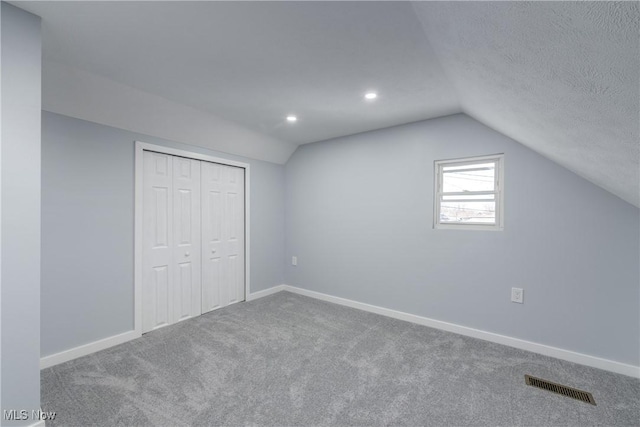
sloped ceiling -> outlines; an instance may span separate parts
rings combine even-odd
[[[639,135],[640,93],[639,9],[637,2],[415,2],[413,6],[431,45],[456,89],[463,111],[476,119],[542,154],[635,205],[640,207],[640,140]]]
[[[123,92],[145,93],[209,114],[263,135],[271,142],[266,145],[251,136],[240,151],[227,141],[226,152],[283,162],[296,145],[461,112],[516,140],[635,205],[640,206],[639,86],[640,78],[639,48],[640,14],[637,2],[82,2],[12,2],[43,18],[44,60],[100,77],[83,81],[113,80]],[[363,102],[362,93],[371,89],[378,91],[381,97],[373,103]],[[279,156],[265,156],[266,148],[277,145],[282,142]],[[290,113],[298,114],[299,122],[288,126],[283,118]],[[56,86],[55,78],[44,78],[44,85]],[[64,93],[44,88],[44,96]],[[61,104],[55,99],[48,99],[46,105]],[[216,140],[209,142],[209,148],[216,148]]]
[[[297,144],[307,143],[459,112],[460,108],[454,92],[428,43],[410,3],[306,2],[27,2],[18,4],[43,17],[44,58],[102,76],[118,82],[222,117],[274,138]],[[362,97],[368,89],[380,92],[380,102],[365,103]],[[290,112],[298,116],[298,123],[292,127],[284,119]]]

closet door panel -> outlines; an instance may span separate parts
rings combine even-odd
[[[202,257],[203,261],[202,294],[202,313],[207,312],[222,306],[221,292],[224,274],[223,269],[223,184],[222,177],[223,165],[207,162],[201,162],[202,176]]]
[[[173,313],[172,282],[173,268],[171,243],[173,239],[173,211],[172,170],[173,163],[171,156],[145,151],[143,161],[144,166],[143,179],[143,295],[143,333],[172,323]]]
[[[245,300],[244,289],[244,219],[244,169],[227,166],[224,171],[225,184],[224,187],[225,229],[224,239],[225,241],[225,254],[226,258],[225,267],[226,272],[225,301],[229,304]]]
[[[173,253],[174,275],[173,288],[174,310],[173,323],[193,317],[201,314],[201,203],[200,198],[201,172],[200,161],[178,157],[173,157],[174,231]]]
[[[244,169],[206,162],[202,162],[203,238],[203,258],[209,264],[203,268],[203,312],[211,310],[244,300]]]

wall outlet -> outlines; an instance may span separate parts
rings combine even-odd
[[[511,293],[511,301],[515,303],[519,303],[522,304],[523,302],[524,292],[522,288],[512,288]]]
[[[297,256],[292,256],[292,260],[291,263],[293,266],[297,266]]]

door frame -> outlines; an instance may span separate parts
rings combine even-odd
[[[250,164],[194,152],[139,141],[135,141],[135,203],[134,208],[135,212],[134,235],[134,330],[139,337],[142,333],[142,314],[143,310],[142,291],[142,269],[143,235],[143,151],[147,151],[205,161],[231,166],[243,168],[245,172],[244,216],[245,234],[245,302],[250,294]]]

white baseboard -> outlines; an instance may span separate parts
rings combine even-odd
[[[102,350],[121,344],[139,337],[142,335],[138,332],[133,330],[96,341],[67,350],[51,355],[40,358],[40,368],[43,369],[65,362]]]
[[[278,285],[271,288],[249,294],[246,300],[251,301],[283,291],[287,291],[325,301],[401,320],[504,345],[556,358],[633,377],[640,378],[640,367],[622,363],[546,345],[446,322],[372,305],[288,285]],[[140,333],[132,330],[127,332],[77,347],[65,351],[41,358],[40,365],[41,369],[52,366],[108,348],[141,337]]]
[[[40,368],[44,369],[62,363],[106,349],[140,337],[141,333],[134,330],[103,339],[67,350],[51,355],[40,358]],[[255,300],[284,290],[284,285],[278,285],[271,288],[249,294],[246,300],[249,301]]]
[[[248,301],[252,301],[284,290],[285,286],[286,285],[278,285],[264,290],[251,293],[250,293],[246,299]]]
[[[345,306],[373,313],[454,333],[500,344],[576,363],[625,375],[636,378],[640,378],[640,367],[614,361],[537,343],[450,323],[398,311],[312,291],[288,285],[283,285],[278,287],[286,291]]]

